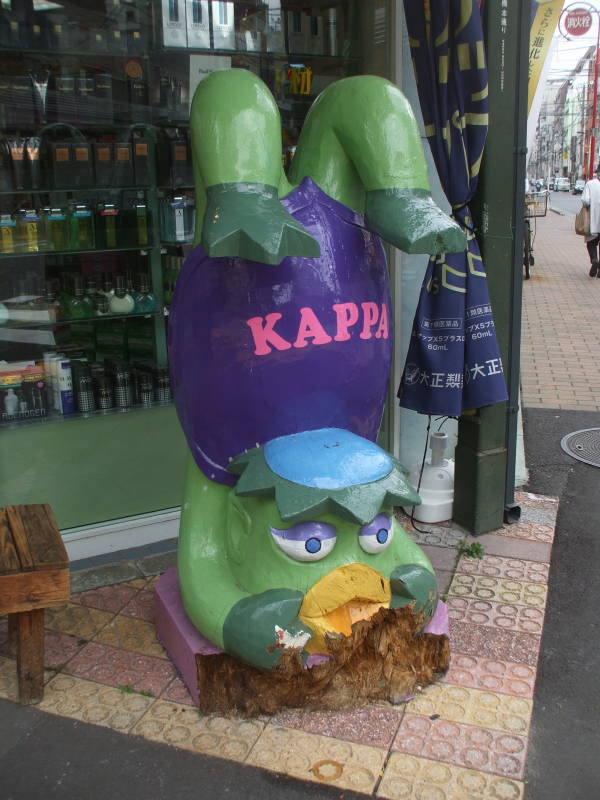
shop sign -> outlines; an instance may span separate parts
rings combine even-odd
[[[570,36],[581,36],[589,32],[592,26],[592,13],[588,8],[578,7],[566,11],[561,21],[564,35],[568,38]]]

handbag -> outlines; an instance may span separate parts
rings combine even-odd
[[[590,236],[590,210],[588,206],[583,205],[575,218],[575,230],[576,234],[584,236]]]

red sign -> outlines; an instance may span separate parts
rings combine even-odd
[[[563,21],[563,26],[566,34],[577,36],[583,35],[591,29],[592,25],[592,15],[589,10],[582,8],[576,8],[567,12]]]

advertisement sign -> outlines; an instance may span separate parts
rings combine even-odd
[[[552,39],[563,8],[563,0],[532,0],[532,21],[530,33],[529,66],[528,99],[528,114],[531,110],[533,101],[540,79],[544,63],[547,57]]]

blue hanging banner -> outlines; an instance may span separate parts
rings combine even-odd
[[[493,319],[484,266],[474,231],[468,204],[476,189],[488,124],[488,83],[479,6],[475,0],[433,0],[421,3],[405,1],[405,10],[425,129],[442,185],[452,207],[452,216],[466,231],[469,246],[465,252],[439,255],[430,260],[422,286],[404,370],[398,393],[401,406],[427,414],[458,416],[465,410],[489,405],[508,399]]]

